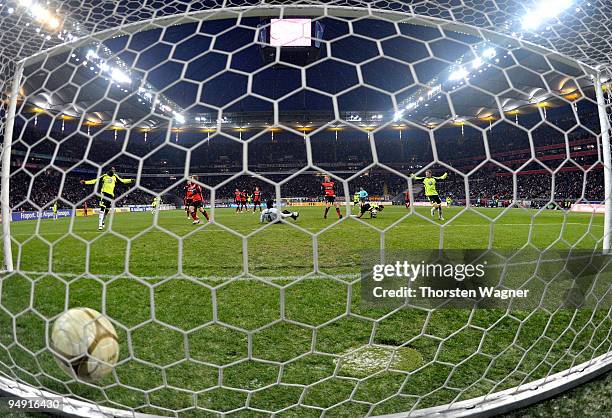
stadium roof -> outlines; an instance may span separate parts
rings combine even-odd
[[[443,85],[441,90],[453,96],[452,112],[443,96],[435,94],[441,85],[455,79],[458,85],[465,78],[463,62],[473,62],[474,56],[457,58],[456,63],[432,75],[428,84],[401,96],[402,113],[393,115],[392,110],[378,109],[384,117],[371,123],[385,123],[395,119],[403,119],[422,125],[434,125],[450,119],[451,113],[454,120],[484,119],[492,117],[500,109],[507,113],[517,109],[537,111],[538,104],[547,99],[546,106],[563,105],[579,98],[592,82],[586,75],[590,70],[612,65],[612,3],[604,0],[586,1],[547,0],[532,2],[506,0],[472,1],[463,0],[455,2],[421,1],[385,2],[343,1],[325,2],[328,9],[321,9],[322,2],[310,1],[287,2],[273,1],[249,11],[253,15],[279,12],[275,4],[288,3],[294,12],[338,14],[344,16],[363,15],[363,11],[355,13],[352,7],[368,7],[370,15],[380,15],[390,11],[395,21],[400,16],[411,24],[425,27],[441,23],[438,19],[456,23],[447,26],[446,37],[451,32],[484,36],[495,41],[496,47],[511,39],[508,49],[522,66],[512,70],[513,88],[505,91],[497,103],[495,97],[481,92],[495,92],[505,90],[503,77],[495,68],[510,68],[512,64],[494,63],[491,69],[478,75],[477,89],[462,87],[454,94],[452,85]],[[74,116],[88,112],[87,119],[94,121],[113,121],[129,125],[150,128],[164,125],[173,120],[195,127],[200,121],[215,122],[214,114],[195,111],[187,112],[166,94],[161,94],[149,83],[139,82],[136,91],[128,90],[123,82],[137,77],[126,64],[102,43],[98,42],[94,51],[87,48],[67,59],[58,54],[57,70],[52,72],[58,86],[69,86],[48,92],[47,73],[37,73],[36,61],[30,61],[32,69],[24,89],[29,105],[39,107],[52,114],[56,112]],[[189,22],[191,17],[210,17],[209,11],[224,7],[252,6],[253,2],[244,1],[218,2],[151,1],[144,4],[127,1],[49,1],[44,12],[31,10],[33,0],[4,1],[0,8],[0,51],[4,57],[24,59],[48,48],[57,47],[54,53],[61,54],[63,43],[69,43],[102,31],[108,31],[100,40],[156,27],[137,24],[150,19],[166,17],[176,24]],[[79,59],[95,65],[101,75],[104,71],[107,77],[88,84],[88,74],[72,72]],[[100,102],[92,113],[91,106],[112,84],[109,96],[122,101],[121,115],[116,114],[113,103]],[[363,122],[368,116],[347,112],[344,116],[348,122]],[[150,117],[152,95],[157,99],[155,113],[161,117]],[[263,125],[269,121],[264,111],[254,123]],[[495,53],[496,60],[505,58],[505,51],[499,48]],[[426,95],[427,108],[421,106],[419,99]],[[552,100],[542,94],[550,92],[558,96]],[[500,33],[508,36],[499,38],[485,31]],[[228,121],[237,128],[245,121]],[[481,49],[483,58],[490,47],[484,45]],[[113,30],[122,25],[132,25],[120,31]],[[548,55],[545,63],[538,51]],[[89,47],[93,44],[90,38],[83,46]],[[487,69],[486,60],[479,72]],[[330,6],[338,6],[337,10],[332,13]],[[54,60],[47,60],[46,65],[52,66]],[[539,77],[538,72],[546,73],[545,77]],[[233,18],[228,14],[220,17]]]

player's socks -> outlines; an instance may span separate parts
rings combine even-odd
[[[99,228],[97,229],[102,229],[104,225],[104,219],[105,215],[103,210],[100,210],[99,217]]]
[[[193,221],[193,222],[191,223],[196,224],[200,223],[200,220],[198,216],[197,217],[197,212],[195,209],[191,214]]]
[[[329,211],[329,207],[327,207],[325,208],[324,219],[328,218],[327,217],[328,211]]]
[[[342,218],[342,215],[339,208],[336,208],[336,212],[339,218]]]
[[[210,221],[209,215],[208,214],[206,210],[205,211],[204,209],[203,214],[207,221]]]

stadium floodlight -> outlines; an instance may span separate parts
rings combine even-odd
[[[491,47],[484,50],[482,54],[483,57],[489,59],[494,58],[496,55],[496,49]]]
[[[572,4],[572,0],[543,0],[538,2],[536,9],[531,10],[523,17],[521,21],[523,29],[529,30],[533,30],[540,26],[545,21],[555,18]]]
[[[180,124],[184,124],[186,121],[186,119],[184,115],[174,112],[174,119]]]
[[[117,68],[112,68],[110,72],[111,78],[115,81],[121,84],[125,84],[130,83],[132,81],[129,76],[122,71]]]
[[[61,23],[59,19],[55,16],[47,9],[42,5],[31,0],[19,0],[18,5],[25,8],[38,23],[45,26],[50,29],[54,30],[60,27]]]
[[[459,80],[464,79],[469,75],[469,73],[465,68],[461,67],[452,72],[449,77],[450,82],[451,81],[455,81]]]
[[[478,57],[473,61],[472,62],[472,67],[475,69],[477,69],[483,65],[484,61],[479,57]]]
[[[54,30],[60,27],[61,23],[59,19],[57,17],[53,16],[49,16],[44,20],[44,24],[50,29],[54,29]],[[51,36],[47,35],[48,39],[49,38]]]

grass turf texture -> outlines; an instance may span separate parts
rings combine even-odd
[[[328,220],[322,220],[322,208],[301,208],[297,225],[317,235],[318,271],[335,276],[296,281],[294,277],[314,272],[313,237],[288,225],[270,225],[259,232],[258,215],[217,208],[214,215],[219,225],[193,227],[181,211],[160,212],[156,229],[150,213],[118,214],[111,220],[112,232],[97,232],[97,217],[12,223],[14,261],[21,271],[58,273],[54,274],[14,274],[3,277],[0,295],[0,370],[36,386],[43,386],[63,394],[73,394],[109,406],[134,408],[142,412],[168,414],[164,409],[185,410],[182,416],[216,416],[214,411],[246,416],[265,416],[267,411],[281,411],[278,416],[317,416],[326,408],[326,417],[391,413],[432,406],[501,390],[563,370],[610,350],[608,334],[612,326],[609,311],[569,310],[548,311],[452,310],[402,310],[395,312],[361,309],[358,278],[361,250],[381,248],[380,233],[369,226],[385,229],[384,244],[387,249],[437,248],[442,240],[444,248],[518,248],[529,242],[539,248],[594,247],[602,234],[603,217],[548,211],[482,209],[461,213],[459,207],[445,210],[446,222],[430,221],[429,208],[416,209],[419,215],[401,219],[408,212],[402,207],[389,207],[377,218],[363,223],[349,218],[327,230],[336,220],[332,209]],[[115,374],[94,386],[71,381],[56,365],[46,345],[45,330],[66,307],[86,306],[104,312],[114,321],[121,343],[121,359]],[[349,365],[381,358],[381,366],[367,371]],[[243,274],[243,259],[247,259],[251,280],[229,280]],[[394,351],[403,359],[386,356],[385,349],[402,346]],[[167,278],[180,270],[186,278]],[[224,228],[249,236],[246,241]]]

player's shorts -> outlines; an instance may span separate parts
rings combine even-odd
[[[257,205],[258,204],[260,205],[261,204],[261,200],[258,198],[259,199],[255,199],[253,200],[253,204]]]
[[[439,195],[431,195],[426,197],[430,200],[430,202],[437,204],[441,204],[442,203],[440,198]]]
[[[99,204],[101,208],[110,209],[112,204],[112,200],[114,197],[108,193],[104,192],[102,192],[102,194],[101,199]]]
[[[325,201],[328,203],[335,203],[335,201],[336,197],[334,196],[325,196]]]
[[[192,206],[197,209],[198,208],[203,206],[203,201],[201,200],[193,200],[192,202],[191,200],[190,206]]]
[[[185,199],[184,202],[185,207],[187,208],[192,205],[192,200],[190,199]]]

